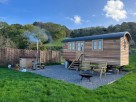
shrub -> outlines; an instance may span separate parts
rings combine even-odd
[[[52,50],[57,51],[62,49],[62,46],[45,46],[45,49],[48,50]]]
[[[47,66],[54,65],[61,65],[61,63],[55,62],[51,62],[49,63],[49,62],[44,64]]]

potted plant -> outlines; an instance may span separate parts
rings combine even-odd
[[[19,71],[19,64],[16,64],[15,66],[15,70]]]

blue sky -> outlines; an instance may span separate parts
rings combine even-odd
[[[111,25],[119,24],[123,22],[136,22],[136,0],[0,0],[0,21],[5,21],[10,24],[20,23],[21,24],[30,24],[36,21],[47,22],[52,22],[67,26],[68,28],[73,29],[89,27],[102,26],[106,26],[104,27]]]

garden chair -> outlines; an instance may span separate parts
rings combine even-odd
[[[93,68],[93,71],[96,72],[100,73],[100,77],[101,79],[103,72],[106,78],[106,75],[107,63],[99,63],[97,68]]]

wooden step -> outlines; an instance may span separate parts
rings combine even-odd
[[[75,61],[74,63],[81,63],[79,61]]]
[[[76,67],[71,67],[68,69],[73,70],[78,70],[80,68]]]
[[[71,66],[72,67],[80,67],[78,66],[73,66],[75,65]]]
[[[73,61],[69,67],[69,69],[78,70],[79,68],[80,62],[78,61],[74,61],[74,63]]]
[[[81,64],[79,63],[72,63],[75,64]]]
[[[72,65],[78,65],[80,64],[75,64],[75,63]]]
[[[74,67],[78,68],[80,66],[72,66],[69,68],[74,68]]]
[[[81,64],[76,64],[74,63],[70,66],[79,66]]]

